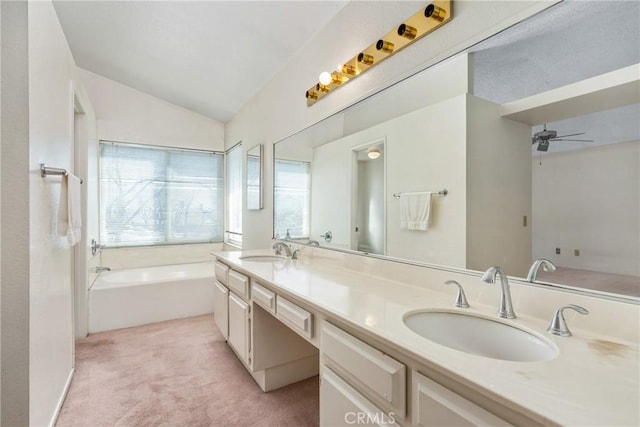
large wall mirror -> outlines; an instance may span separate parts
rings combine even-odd
[[[623,1],[562,2],[274,145],[274,234],[303,242],[319,241],[321,246],[453,268],[484,270],[493,265],[501,265],[510,276],[525,277],[533,260],[546,257],[558,266],[555,272],[539,271],[538,283],[558,284],[636,302],[640,294],[640,82],[640,3]],[[325,241],[326,231],[331,231],[331,241]]]

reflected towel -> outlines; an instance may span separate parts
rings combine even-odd
[[[77,177],[68,173],[62,177],[60,196],[60,200],[58,212],[58,235],[67,237],[68,243],[72,246],[79,242],[81,237],[81,180]]]
[[[428,192],[421,192],[419,193],[401,193],[400,197],[401,213],[401,228],[411,230],[427,231],[429,227],[430,212],[431,204],[431,197],[432,193]]]

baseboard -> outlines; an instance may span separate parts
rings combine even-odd
[[[62,407],[65,400],[70,387],[75,370],[76,369],[72,367],[70,371],[66,382],[61,395],[56,406],[56,408],[53,414],[50,422],[48,427],[55,427],[56,422]]]

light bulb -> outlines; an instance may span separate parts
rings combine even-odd
[[[323,85],[329,85],[332,81],[332,77],[330,73],[325,71],[319,75],[319,82]]]

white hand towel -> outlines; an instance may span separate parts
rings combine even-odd
[[[400,197],[401,213],[401,228],[411,230],[427,231],[429,227],[431,200],[432,193],[428,192],[422,192],[420,193],[401,193]]]
[[[67,237],[68,243],[72,246],[79,242],[81,237],[81,180],[73,175],[69,174],[63,176],[61,185],[59,206],[58,213],[58,235]]]

